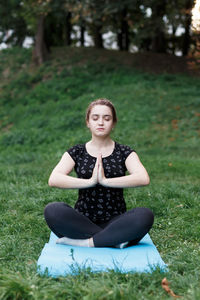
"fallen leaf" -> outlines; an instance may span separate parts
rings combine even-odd
[[[178,129],[178,120],[175,119],[171,121],[172,127],[174,129]]]
[[[169,288],[169,283],[166,278],[164,278],[161,283],[163,289],[171,296],[177,298],[181,298],[181,296],[175,295],[173,291]]]
[[[174,141],[175,139],[176,138],[172,137],[168,139],[171,141]]]

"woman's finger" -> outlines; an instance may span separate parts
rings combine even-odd
[[[99,164],[102,164],[102,156],[101,151],[98,155],[98,158]]]

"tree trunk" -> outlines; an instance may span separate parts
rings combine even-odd
[[[175,36],[177,28],[173,25],[172,26],[172,40],[171,38],[172,42],[172,45],[171,50],[173,55],[175,55],[175,54],[176,44],[175,46],[176,34]]]
[[[193,1],[190,0],[186,2],[185,11],[186,9],[185,20],[185,31],[183,39],[182,52],[183,56],[189,55],[188,54],[190,46],[191,38],[190,34],[191,18],[191,13],[192,5]]]
[[[127,12],[125,8],[122,15],[123,16],[122,21],[122,38],[123,50],[128,51],[129,49],[129,30],[128,23],[126,18],[127,16]]]
[[[152,18],[155,23],[155,27],[154,36],[152,40],[152,50],[153,52],[164,53],[166,52],[166,41],[164,32],[162,28],[163,26],[163,16],[165,15],[166,7],[166,1],[164,0],[163,1],[159,1],[157,2],[155,7],[152,7]]]
[[[101,31],[102,26],[100,25],[95,25],[94,28],[94,32],[93,30],[94,34],[94,42],[95,48],[103,48],[103,40],[102,36]]]
[[[80,32],[81,36],[80,34],[80,38],[81,46],[85,47],[84,46],[85,38],[84,36],[85,32],[85,28],[82,24],[80,30]]]
[[[117,37],[117,41],[118,47],[120,51],[123,51],[123,42],[121,28],[119,33],[118,31]]]
[[[44,40],[44,16],[42,15],[41,14],[38,18],[37,28],[36,31],[35,38],[35,42],[33,51],[32,58],[35,63],[35,64],[40,65],[44,62],[47,52]]]
[[[71,23],[71,12],[68,12],[66,18],[66,45],[69,46],[70,46],[72,42],[71,37],[72,26]]]
[[[15,29],[13,34],[16,39],[16,45],[20,47],[23,47],[23,44],[25,39],[27,35],[27,27],[25,21],[21,18],[16,24]]]
[[[155,35],[152,42],[152,51],[154,52],[161,53],[165,53],[166,51],[166,44],[164,32],[158,28],[155,31]]]
[[[130,42],[129,37],[129,30],[128,23],[126,19],[127,15],[127,11],[128,10],[124,9],[121,15],[121,26],[117,35],[117,40],[119,49],[122,51],[124,50],[127,51],[129,50],[129,46]]]

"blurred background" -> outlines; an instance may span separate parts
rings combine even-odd
[[[126,0],[122,1],[116,0],[107,0],[103,1],[89,0],[28,0],[24,1],[14,0],[1,0],[0,7],[0,49],[14,46],[25,47],[29,47],[34,46],[33,59],[40,64],[46,58],[52,47],[63,46],[89,47],[112,49],[127,51],[135,53],[147,51],[148,52],[172,54],[178,56],[191,56],[195,57],[199,56],[200,48],[200,0],[173,0],[169,1],[145,0]]]

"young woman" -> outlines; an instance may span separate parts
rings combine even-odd
[[[49,180],[49,186],[67,189],[74,188],[79,189],[79,196],[74,209],[64,202],[55,202],[47,205],[44,213],[46,221],[49,227],[58,237],[57,243],[79,246],[92,247],[117,247],[121,248],[138,243],[150,229],[152,226],[154,218],[153,214],[148,208],[140,207],[126,211],[126,205],[123,196],[123,188],[132,187],[144,186],[149,184],[149,177],[147,172],[135,151],[128,146],[122,145],[111,139],[110,134],[117,121],[116,112],[112,103],[106,99],[98,99],[89,104],[86,114],[86,123],[91,132],[91,140],[84,144],[79,144],[71,148],[64,153],[60,161],[51,173]],[[74,167],[78,178],[69,175]],[[130,175],[125,175],[127,169]]]

